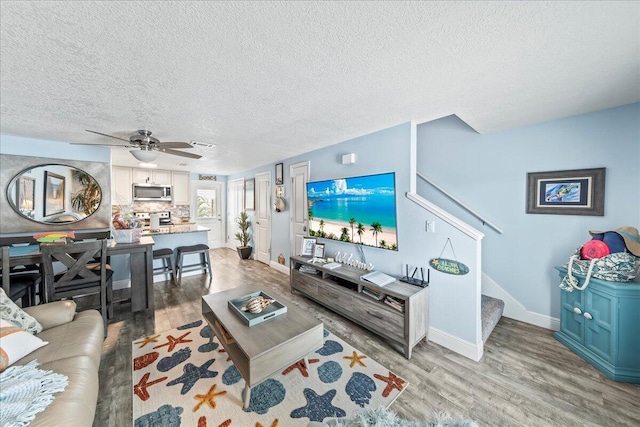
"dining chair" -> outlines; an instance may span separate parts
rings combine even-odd
[[[0,273],[3,288],[11,300],[15,302],[20,301],[23,308],[36,304],[36,290],[41,279],[41,275],[38,273],[13,272],[10,266],[10,246],[2,246],[0,254],[2,266]]]
[[[93,241],[62,244],[41,245],[41,249],[44,272],[44,285],[48,302],[62,299],[93,295],[99,295],[99,301],[97,305],[89,308],[98,308],[102,314],[106,335],[108,318],[112,318],[113,308],[113,295],[112,282],[113,270],[107,269],[106,258],[107,239]],[[56,261],[62,263],[66,269],[58,273],[53,269]]]

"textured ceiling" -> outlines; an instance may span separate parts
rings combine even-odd
[[[455,113],[480,134],[640,101],[640,2],[634,2],[266,2],[15,2],[3,0],[0,4],[1,66],[0,133],[57,141],[99,143],[115,141],[83,131],[89,129],[126,138],[138,129],[149,128],[160,141],[199,141],[216,144],[214,149],[195,148],[205,159],[184,161],[185,167],[175,166],[183,159],[162,154],[156,162],[162,167],[225,175],[273,162],[410,120],[424,122]],[[112,149],[115,164],[135,165],[132,156],[123,148]]]

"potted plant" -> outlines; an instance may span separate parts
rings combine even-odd
[[[252,248],[249,244],[251,237],[249,230],[251,226],[251,222],[246,212],[247,211],[242,211],[238,217],[236,218],[236,222],[238,226],[240,231],[235,234],[236,239],[241,243],[237,248],[238,253],[241,259],[247,259],[251,256]]]
[[[78,170],[73,170],[72,174],[73,178],[79,185],[79,190],[72,195],[71,202],[73,209],[78,212],[83,213],[88,216],[90,215],[99,207],[101,199],[101,193],[100,188],[95,179],[85,172]]]

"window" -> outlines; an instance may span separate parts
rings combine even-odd
[[[196,194],[196,216],[198,219],[215,218],[218,216],[217,211],[217,191],[214,189],[197,189]]]

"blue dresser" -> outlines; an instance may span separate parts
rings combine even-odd
[[[634,282],[627,283],[606,281],[592,278],[586,288],[581,291],[575,289],[571,292],[561,291],[560,331],[553,333],[556,339],[612,379],[618,381],[636,383],[640,383],[640,283]],[[556,267],[562,279],[567,271],[565,267]],[[582,286],[584,282],[584,276],[574,274]]]

